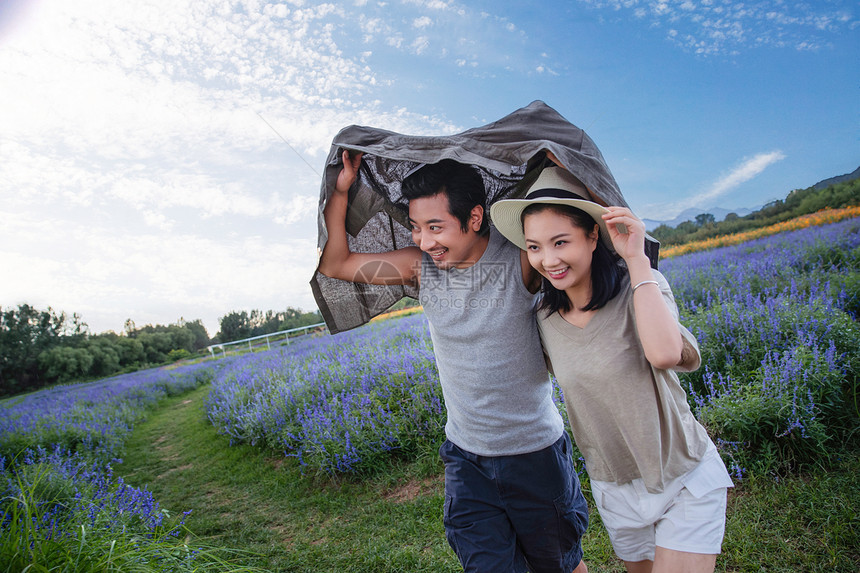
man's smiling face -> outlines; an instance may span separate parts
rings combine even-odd
[[[487,239],[477,234],[483,215],[483,208],[475,207],[468,222],[468,228],[464,231],[459,220],[451,213],[447,196],[441,192],[431,196],[412,199],[409,204],[409,219],[412,226],[412,238],[416,245],[430,256],[439,269],[464,268],[475,263],[483,253]]]

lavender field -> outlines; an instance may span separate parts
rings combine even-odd
[[[853,219],[821,227],[812,227],[751,241],[740,245],[696,253],[663,261],[662,270],[673,287],[683,321],[697,337],[704,359],[699,371],[682,376],[696,414],[716,440],[737,478],[749,470],[793,469],[799,464],[826,459],[830,452],[829,446],[855,434],[858,427],[858,375],[860,371],[860,333],[857,320],[860,310],[860,220]]]
[[[58,570],[121,570],[145,562],[160,564],[164,570],[178,570],[176,565],[200,563],[178,537],[182,532],[183,516],[172,519],[145,488],[136,487],[113,475],[112,464],[116,463],[129,434],[163,398],[182,394],[211,381],[215,368],[203,364],[170,370],[158,369],[137,372],[89,383],[59,386],[0,402],[0,492],[0,562],[7,566],[7,571],[21,571],[27,565],[57,564]],[[66,550],[77,547],[73,561]],[[74,568],[68,569],[69,561],[75,562]]]
[[[175,369],[156,369],[141,371],[83,384],[62,385],[3,401],[0,410],[0,453],[7,462],[23,451],[39,447],[52,450],[59,448],[72,452],[84,453],[98,461],[107,462],[120,454],[122,445],[135,422],[139,420],[164,397],[178,395],[211,381],[214,376],[214,369],[211,365],[199,364]]]
[[[126,531],[170,545],[163,520],[164,513],[149,493],[112,477],[112,467],[133,427],[163,398],[210,384],[205,414],[227,444],[253,444],[299,462],[304,472],[318,475],[357,474],[382,468],[393,458],[406,457],[442,439],[445,416],[426,320],[422,314],[373,323],[335,336],[308,337],[285,347],[177,369],[145,371],[86,384],[62,386],[0,402],[0,457],[4,543],[14,540],[32,546],[38,542],[81,541],[81,530]],[[844,443],[856,443],[860,333],[856,319],[860,310],[860,218],[786,233],[734,246],[663,260],[660,267],[673,287],[684,322],[699,339],[704,361],[701,370],[681,376],[695,412],[712,434],[736,480],[752,475],[766,476],[795,471],[810,463],[824,464]],[[0,544],[0,552],[20,551],[14,548]]]
[[[235,360],[220,372],[213,384],[207,403],[209,420],[233,442],[259,443],[297,459],[302,465],[330,473],[357,471],[392,451],[407,451],[413,442],[440,437],[444,425],[445,415],[429,332],[423,314],[373,324],[338,335],[307,339],[282,350],[245,356]]]
[[[696,335],[702,348],[703,366],[698,372],[682,377],[696,412],[716,438],[737,479],[752,466],[762,469],[798,464],[827,454],[826,445],[857,425],[856,397],[860,334],[855,317],[859,309],[860,220],[854,219],[822,227],[811,227],[734,246],[665,260],[660,266],[676,293],[684,322]],[[246,356],[224,369],[214,381],[207,408],[211,422],[233,441],[262,444],[294,457],[313,469],[328,472],[358,471],[373,464],[387,451],[408,451],[417,439],[439,440],[445,422],[426,321],[419,315],[307,342],[300,347]]]

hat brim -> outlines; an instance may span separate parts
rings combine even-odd
[[[609,211],[604,207],[591,201],[575,199],[546,197],[531,199],[508,199],[497,201],[490,206],[490,219],[499,232],[522,250],[527,250],[522,221],[522,213],[528,206],[536,204],[564,205],[577,208],[589,214],[599,226],[601,239],[610,250],[615,251],[609,235],[607,226],[601,216]]]

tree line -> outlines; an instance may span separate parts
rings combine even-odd
[[[205,327],[200,320],[186,321],[182,319],[171,325],[147,325],[139,328],[128,318],[120,335],[111,331],[98,334],[92,334],[80,315],[56,312],[51,308],[40,310],[26,303],[14,308],[0,308],[0,397],[37,389],[54,384],[95,379],[168,363],[195,355],[211,343],[226,342],[322,322],[320,312],[305,312],[289,307],[284,311],[233,311],[220,318],[220,331],[211,340]]]
[[[220,331],[217,337],[217,342],[228,342],[270,333],[321,323],[323,319],[319,311],[307,312],[289,307],[284,311],[275,311],[269,310],[264,313],[260,310],[244,311],[234,311],[221,318],[219,323]]]
[[[802,190],[792,190],[784,200],[775,200],[765,205],[759,210],[742,217],[730,212],[723,221],[716,222],[713,215],[705,213],[696,216],[694,221],[686,221],[673,228],[662,224],[649,233],[665,246],[674,245],[742,232],[774,224],[827,208],[837,208],[860,205],[860,178],[834,184],[822,189],[817,189],[813,186]]]

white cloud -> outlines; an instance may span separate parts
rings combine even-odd
[[[780,150],[758,154],[745,160],[739,165],[723,176],[702,193],[693,197],[689,200],[692,205],[705,202],[723,195],[756,176],[774,163],[782,160],[786,157]]]
[[[218,315],[240,308],[314,307],[308,284],[316,259],[316,212],[322,162],[334,134],[348,124],[382,125],[406,133],[451,133],[460,129],[446,121],[402,108],[382,110],[377,91],[384,83],[367,63],[372,50],[342,53],[344,25],[360,19],[332,4],[311,5],[300,1],[234,11],[230,4],[205,1],[142,0],[131,5],[91,0],[34,2],[25,22],[1,39],[0,72],[4,80],[0,109],[0,158],[0,266],[3,270],[0,305],[24,303],[81,313],[94,330],[120,329],[126,317],[141,323],[203,318],[213,335]],[[394,27],[382,17],[365,19],[362,32],[377,37]]]
[[[411,44],[411,46],[415,53],[420,55],[427,50],[430,45],[430,39],[426,36],[420,36],[415,38]]]
[[[685,209],[692,208],[709,209],[720,204],[743,184],[759,175],[770,166],[786,158],[782,151],[776,150],[757,154],[744,160],[714,181],[702,191],[694,194],[686,195],[681,199],[670,202],[645,204],[636,209],[637,214],[643,217],[658,220],[667,220],[676,216]],[[722,205],[727,208],[733,208],[728,205]]]
[[[715,204],[715,200],[729,194],[741,185],[757,176],[770,166],[786,157],[783,152],[777,150],[769,152],[759,153],[752,157],[744,159],[741,163],[723,175],[702,192],[691,196],[681,201],[673,203],[673,207],[678,211],[691,207],[709,208]]]
[[[361,39],[366,44],[380,43],[383,49],[373,51],[380,56],[393,50],[400,51],[409,56],[418,56],[446,61],[457,67],[461,61],[470,62],[468,67],[485,66],[499,66],[504,69],[510,69],[510,53],[499,54],[497,39],[510,42],[513,33],[520,39],[525,35],[515,24],[503,16],[493,15],[453,2],[439,2],[419,0],[407,0],[397,7],[400,12],[395,16],[392,10],[369,5],[354,19],[361,31]],[[522,64],[519,70],[525,72],[529,66]],[[459,38],[455,43],[451,38]],[[416,31],[421,35],[415,38]]]
[[[162,212],[151,210],[143,210],[143,216],[147,225],[158,228],[163,231],[168,231],[174,227],[175,221],[171,220]]]
[[[274,243],[258,236],[206,238],[167,228],[155,233],[116,233],[113,227],[100,225],[80,226],[73,222],[2,213],[4,224],[0,233],[0,265],[4,269],[13,268],[17,271],[4,276],[3,287],[4,305],[24,302],[82,314],[94,331],[119,330],[125,318],[132,317],[139,324],[149,321],[165,324],[178,319],[179,315],[166,318],[159,314],[163,308],[174,308],[188,319],[202,318],[212,334],[217,330],[217,318],[235,308],[279,308],[288,306],[313,308],[313,301],[306,286],[316,261],[315,240],[311,238]],[[16,252],[8,247],[25,243],[29,245],[28,249]]]
[[[834,3],[823,4],[788,2],[781,0],[756,0],[749,2],[723,2],[719,4],[709,0],[696,3],[690,0],[658,1],[632,0],[578,0],[597,10],[629,11],[634,19],[648,21],[651,26],[669,25],[667,38],[690,51],[703,55],[736,54],[740,49],[756,46],[793,47],[803,50],[816,49],[824,44],[822,33],[855,28],[858,23],[857,15],[850,9]]]

